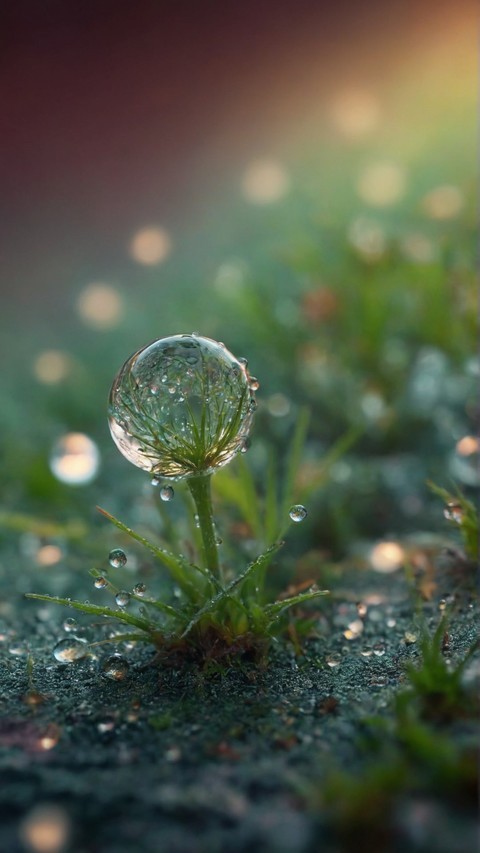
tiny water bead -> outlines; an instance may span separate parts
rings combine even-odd
[[[127,557],[124,551],[120,549],[113,549],[109,554],[108,558],[110,565],[114,568],[120,568],[125,566],[127,562]]]
[[[103,589],[107,587],[108,583],[108,582],[106,578],[102,576],[95,578],[94,583],[95,588],[99,589]]]
[[[172,486],[165,486],[160,489],[160,497],[162,501],[167,502],[171,501],[174,497],[174,490]]]
[[[129,604],[130,600],[130,595],[127,591],[121,590],[115,596],[115,601],[118,606],[124,608]]]
[[[77,620],[72,617],[69,617],[64,620],[63,625],[63,629],[68,633],[73,632],[77,629],[78,625]]]
[[[302,522],[307,516],[307,512],[306,508],[302,505],[298,504],[291,507],[289,511],[289,515],[290,519],[296,523]]]
[[[107,678],[114,681],[122,681],[126,679],[128,675],[130,666],[126,658],[118,653],[115,653],[104,660],[101,666],[102,675]]]
[[[457,502],[450,502],[445,505],[444,511],[444,516],[447,520],[452,521],[458,524],[462,523],[464,516],[464,511],[462,506]]]
[[[160,339],[141,349],[125,362],[113,383],[109,403],[109,424],[112,437],[120,451],[133,464],[150,472],[155,480],[161,477],[178,479],[206,474],[228,463],[242,447],[251,427],[255,405],[254,391],[246,367],[246,361],[235,357],[226,347],[211,339],[195,334],[184,334]]]
[[[141,597],[145,595],[146,593],[146,586],[143,582],[139,582],[134,586],[133,590],[134,594]]]
[[[80,640],[73,638],[59,640],[53,649],[53,655],[58,662],[64,664],[70,664],[86,656],[87,652],[87,645]]]

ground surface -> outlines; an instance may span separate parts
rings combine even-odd
[[[394,694],[405,687],[405,663],[419,660],[420,630],[438,625],[440,596],[446,596],[450,622],[448,656],[454,665],[473,642],[479,629],[472,578],[450,559],[431,601],[415,608],[416,594],[402,572],[387,576],[365,571],[338,575],[331,602],[323,606],[316,639],[308,640],[303,655],[296,655],[288,642],[274,649],[270,663],[261,670],[249,664],[222,672],[175,671],[141,666],[151,657],[148,648],[126,650],[130,666],[126,679],[115,683],[100,673],[106,652],[62,666],[51,655],[56,640],[68,637],[61,625],[70,612],[15,600],[5,605],[1,648],[0,763],[2,775],[0,849],[12,853],[34,850],[99,853],[223,851],[296,851],[367,849],[435,851],[472,851],[476,837],[474,804],[449,802],[424,792],[417,796],[413,780],[397,798],[385,835],[371,835],[367,825],[353,838],[343,835],[322,798],[322,785],[340,769],[361,780],[372,758],[362,739],[372,715],[391,719]],[[447,728],[452,744],[475,740],[471,721],[463,720]],[[60,847],[47,830],[47,846],[42,848],[34,829],[42,817],[60,827]],[[348,641],[343,633],[358,614],[356,603],[363,602],[363,630],[358,638]],[[380,812],[374,821],[378,830],[383,818]],[[53,803],[61,811],[48,813]]]

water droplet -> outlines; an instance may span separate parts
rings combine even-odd
[[[102,576],[95,578],[94,583],[95,588],[99,589],[103,589],[107,586],[108,582],[106,578]]]
[[[366,616],[367,614],[368,609],[366,604],[362,602],[358,602],[356,606],[357,608],[358,615],[362,618]]]
[[[289,516],[292,521],[298,523],[304,520],[307,516],[307,512],[306,508],[302,505],[295,505],[290,508],[289,512]]]
[[[162,477],[178,479],[211,471],[229,462],[242,445],[250,429],[253,414],[246,371],[229,351],[211,339],[192,335],[177,335],[158,340],[135,353],[124,365],[113,383],[109,404],[109,423],[112,436],[119,449],[130,462],[154,474],[156,480]],[[200,458],[193,462],[191,448],[199,444],[199,432],[202,422],[205,426],[205,433],[202,437]],[[156,395],[149,393],[152,385],[159,389]]]
[[[250,376],[249,379],[249,388],[253,391],[257,391],[260,387],[260,383],[258,379],[256,377]]]
[[[332,652],[327,656],[326,661],[327,665],[334,668],[340,665],[342,658],[341,653]]]
[[[218,546],[223,544],[223,539],[221,537],[217,536],[216,535],[215,542],[217,546],[218,544]]]
[[[441,599],[438,604],[438,608],[441,612],[445,611],[447,604],[446,600],[445,599]]]
[[[77,639],[66,638],[57,642],[53,649],[53,655],[58,662],[64,664],[70,664],[86,656],[88,648],[85,643]]]
[[[379,642],[379,643],[374,644],[373,649],[373,651],[374,655],[379,656],[383,656],[385,653],[385,648],[384,644]]]
[[[162,501],[167,502],[171,501],[174,497],[174,490],[172,486],[166,486],[160,488],[160,497]]]
[[[240,451],[243,455],[244,454],[248,451],[251,445],[251,441],[250,438],[246,438],[242,445],[241,444]]]
[[[112,567],[116,568],[120,568],[126,565],[127,561],[127,557],[124,551],[120,549],[113,549],[109,555],[109,562]]]
[[[410,632],[405,632],[404,636],[404,640],[406,645],[410,645],[416,643],[417,639],[417,637],[414,633]]]
[[[447,520],[452,521],[458,524],[462,523],[464,516],[464,511],[462,506],[457,502],[450,502],[446,504],[443,512],[444,516]]]
[[[144,596],[146,592],[146,586],[143,582],[139,582],[134,586],[133,591],[135,595],[140,596]]]
[[[154,487],[160,486],[161,480],[155,476],[151,478],[151,485]]]
[[[121,590],[116,594],[115,599],[116,604],[120,607],[125,607],[129,604],[130,600],[130,595],[127,591]]]
[[[103,660],[101,667],[101,671],[103,676],[111,680],[118,681],[122,681],[127,678],[129,670],[129,664],[125,657],[117,653],[116,653]]]
[[[244,357],[240,357],[239,359],[238,357],[238,363],[244,367],[245,369],[248,365],[248,359]]]
[[[63,625],[63,629],[67,632],[72,632],[76,630],[77,628],[77,620],[72,617],[69,617],[64,620]]]

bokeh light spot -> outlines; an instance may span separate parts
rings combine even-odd
[[[64,380],[69,374],[71,370],[71,359],[67,354],[59,350],[47,350],[40,353],[35,359],[33,363],[33,372],[36,378],[41,382],[45,384],[55,384]]]
[[[121,296],[112,286],[101,283],[92,283],[82,290],[77,300],[77,310],[79,315],[85,324],[93,328],[101,330],[113,328],[118,325],[123,313],[123,302]]]
[[[370,165],[363,170],[357,181],[357,191],[360,198],[368,204],[375,207],[387,207],[396,203],[404,194],[406,182],[406,178],[404,170],[400,165],[389,162],[378,162]]]
[[[290,178],[283,164],[276,160],[270,159],[260,159],[252,161],[247,167],[242,177],[242,192],[246,200],[256,205],[267,205],[278,201],[286,195],[290,188]]]
[[[96,444],[84,433],[72,432],[61,437],[54,445],[50,458],[50,468],[53,474],[60,482],[70,485],[83,485],[92,481],[97,474],[100,462],[100,455]]]
[[[397,570],[403,565],[405,558],[405,553],[401,546],[396,541],[384,541],[375,545],[370,554],[370,561],[374,570],[380,573],[391,573]]]
[[[45,566],[53,565],[60,561],[62,557],[62,550],[58,545],[48,544],[40,547],[36,553],[36,561],[38,565]]]
[[[464,200],[463,195],[458,187],[451,185],[444,185],[436,188],[423,197],[422,203],[422,207],[426,215],[432,219],[441,220],[447,220],[455,218],[461,211],[464,205]]]
[[[134,260],[143,265],[152,266],[162,263],[170,254],[172,247],[171,237],[165,229],[155,226],[149,226],[138,230],[133,237],[130,246],[130,254]]]
[[[64,811],[55,805],[46,804],[35,807],[24,819],[20,826],[20,836],[28,851],[35,853],[60,853],[65,849],[70,833],[70,822]]]
[[[353,139],[360,139],[375,130],[380,122],[381,112],[379,101],[375,95],[367,90],[357,89],[352,88],[339,93],[332,102],[330,114],[333,125],[345,137]]]

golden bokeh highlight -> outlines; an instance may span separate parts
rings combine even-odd
[[[469,456],[479,451],[480,447],[480,442],[478,438],[474,436],[468,435],[458,441],[456,445],[456,450],[459,455],[464,456]]]
[[[386,250],[386,237],[383,228],[376,222],[365,217],[358,217],[352,223],[348,231],[348,240],[360,256],[361,255],[365,260],[372,261],[376,261],[383,257]]]
[[[464,198],[462,193],[458,187],[451,185],[443,185],[434,189],[424,196],[422,200],[422,207],[425,214],[430,218],[441,221],[456,218],[463,208],[464,204]]]
[[[62,558],[63,554],[62,549],[57,545],[51,544],[47,544],[40,547],[37,551],[35,557],[37,564],[41,566],[50,566],[59,562]]]
[[[50,459],[50,468],[53,474],[59,481],[69,485],[83,485],[92,481],[97,474],[100,462],[100,455],[96,444],[84,433],[72,432],[61,437],[54,446]]]
[[[405,170],[399,165],[391,162],[378,162],[368,166],[361,172],[356,185],[357,193],[364,202],[374,207],[388,207],[399,201],[405,192],[406,180]]]
[[[66,848],[70,835],[70,822],[65,812],[55,805],[46,804],[35,807],[24,819],[20,826],[20,837],[27,850],[33,853],[61,853]]]
[[[172,248],[172,241],[170,236],[166,230],[157,226],[149,226],[141,229],[136,232],[131,241],[129,250],[132,258],[137,262],[144,265],[151,266],[160,264],[167,259],[171,252]]]
[[[241,186],[243,195],[246,200],[257,205],[266,205],[274,203],[286,196],[290,188],[290,178],[287,171],[281,162],[273,159],[259,159],[251,162],[246,168],[242,178]]]
[[[399,569],[404,564],[405,558],[405,553],[402,547],[396,541],[383,541],[374,546],[370,554],[370,562],[374,570],[380,573],[391,573]]]
[[[378,99],[372,92],[359,88],[351,88],[337,94],[330,107],[330,118],[333,125],[343,136],[352,140],[360,139],[372,133],[379,125],[381,117],[381,108]]]
[[[124,308],[122,299],[117,290],[110,285],[102,283],[92,283],[83,289],[77,300],[77,312],[86,325],[99,330],[106,330],[116,327],[122,318]]]
[[[71,371],[72,364],[71,359],[68,354],[59,350],[45,350],[37,355],[33,363],[33,372],[36,378],[41,382],[45,384],[56,384],[67,378]]]

